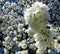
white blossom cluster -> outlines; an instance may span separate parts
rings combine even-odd
[[[28,0],[16,0],[16,2],[8,2],[10,1],[5,2],[1,8],[0,8],[1,10],[2,8],[2,12],[0,9],[0,31],[2,31],[3,34],[6,34],[6,38],[4,35],[3,38],[4,36],[4,41],[2,42],[5,47],[4,50],[4,54],[10,54],[8,53],[12,54],[16,53],[14,54],[45,54],[43,53],[47,47],[54,47],[54,49],[57,49],[55,50],[60,51],[60,40],[59,42],[60,38],[58,35],[57,39],[53,39],[53,37],[55,37],[58,33],[59,35],[58,31],[59,33],[60,29],[59,27],[52,27],[52,25],[48,24],[48,21],[46,21],[46,18],[50,18],[49,12],[48,11],[49,9],[47,5],[45,4],[42,3],[44,2],[39,2],[36,0],[30,0],[32,1]],[[4,0],[0,0],[0,4],[2,4]],[[50,28],[51,29],[47,29],[46,26],[49,26]],[[28,27],[26,30],[25,26],[28,25]],[[48,52],[50,53],[51,51],[49,48]],[[17,44],[17,48],[15,49],[15,48]],[[17,49],[18,48],[19,48],[18,52]]]
[[[15,54],[28,54],[28,49],[25,48],[30,47],[29,45],[30,45],[30,42],[33,42],[32,44],[35,43],[33,42],[34,40],[32,38],[34,37],[31,36],[32,38],[29,37],[28,39],[28,35],[30,36],[30,35],[32,35],[33,33],[31,33],[31,30],[29,29],[27,30],[24,27],[25,26],[25,22],[23,18],[23,16],[21,16],[20,12],[23,9],[19,6],[20,5],[14,2],[10,2],[8,1],[4,3],[4,5],[1,8],[2,8],[3,12],[0,12],[0,31],[2,31],[3,34],[5,35],[6,34],[6,36],[3,36],[4,37],[4,41],[2,42],[5,47],[4,49],[4,54],[9,54],[9,53],[12,54],[15,53]],[[16,47],[17,44],[17,47],[20,49],[19,51],[16,51],[17,49],[14,50],[15,47]],[[28,33],[31,33],[31,34],[26,35],[25,33],[28,31]],[[2,1],[0,0],[0,2],[3,2],[3,0]],[[28,30],[30,30],[29,32]],[[10,52],[9,50],[11,50]],[[17,11],[18,10],[18,12]],[[21,2],[20,2],[21,3]],[[23,11],[22,11],[23,12]],[[31,40],[31,41],[30,40]],[[30,41],[30,42],[29,42]],[[29,45],[28,44],[29,44]],[[32,47],[32,46],[31,46]],[[36,48],[36,47],[35,48]],[[30,51],[30,50],[29,51]]]
[[[39,32],[40,32],[40,31],[43,27],[44,25],[45,27],[47,22],[43,20],[46,18],[49,18],[48,7],[44,4],[41,2],[35,2],[35,3],[31,5],[33,6],[27,9],[26,10],[24,13],[25,14],[24,17],[27,24],[30,24],[28,25],[34,29],[34,31]],[[39,24],[40,24],[40,25],[39,26]]]
[[[9,50],[13,48],[13,46],[17,44],[18,45],[19,45],[20,41],[17,40],[20,39],[21,39],[22,35],[19,33],[23,33],[25,29],[24,27],[23,29],[24,25],[25,24],[18,22],[20,21],[24,21],[23,17],[19,15],[18,14],[16,11],[17,9],[20,10],[20,7],[18,7],[17,3],[11,2],[11,3],[8,1],[6,2],[5,3],[2,7],[3,12],[1,12],[0,17],[1,22],[0,23],[1,23],[0,26],[0,30],[1,30],[3,34],[7,34],[7,37],[4,38],[3,45],[5,46],[4,50],[4,54],[9,54]],[[21,47],[25,49],[27,47],[24,47],[28,44],[24,42],[26,42],[26,40],[24,40],[23,42],[22,40],[21,46],[19,46],[17,47]],[[25,52],[21,52],[21,54],[25,53],[26,54],[28,53],[24,51]],[[4,1],[2,0],[0,0],[0,3]],[[22,18],[22,19],[21,20],[21,18]],[[18,23],[18,24],[17,25],[17,23]],[[17,35],[17,33],[18,33],[18,34]],[[22,44],[23,44],[23,45],[22,46]]]
[[[36,42],[36,44],[35,44],[38,49],[37,52],[36,52],[37,54],[42,54],[42,53],[47,47],[54,47],[55,42],[54,41],[53,37],[55,36],[55,34],[57,34],[57,31],[59,30],[57,26],[56,29],[53,28],[52,25],[48,24],[48,22],[45,19],[47,18],[50,18],[49,12],[48,12],[49,9],[48,6],[44,4],[42,2],[35,2],[34,4],[32,4],[32,7],[26,9],[24,13],[24,19],[25,19],[27,25],[28,24],[31,29],[30,30],[28,29],[28,31],[27,31],[28,33],[30,32],[28,32],[29,31],[31,30],[31,31],[34,34],[33,36]],[[49,31],[46,29],[46,26],[50,26],[51,28],[49,29]],[[44,38],[47,38],[47,41],[45,42],[43,41],[44,40]],[[44,29],[46,29],[46,31],[45,31],[46,33],[44,34]],[[60,48],[59,48],[60,47],[60,45],[58,47],[56,46],[56,48],[59,48],[60,51]],[[41,42],[41,40],[44,42]],[[40,32],[42,31],[43,33]],[[46,35],[48,33],[48,35]],[[43,34],[45,35],[43,36]],[[49,37],[47,38],[47,36]],[[49,50],[48,52],[50,52]],[[40,40],[40,39],[42,39]],[[42,31],[43,30],[43,31]],[[31,33],[30,33],[31,34]],[[46,36],[45,36],[46,35]],[[48,35],[49,35],[49,36]],[[53,36],[52,36],[53,35]]]
[[[40,46],[41,44],[39,40],[39,37],[37,36],[41,35],[39,33],[40,33],[42,29],[44,29],[47,24],[47,22],[43,20],[46,18],[49,18],[48,8],[47,5],[46,5],[41,2],[34,2],[36,3],[32,4],[32,7],[26,9],[25,13],[24,11],[25,16],[24,14],[24,18],[26,22],[26,24],[27,24],[32,28],[32,32],[33,30],[36,34],[37,32],[37,34],[34,35],[34,38],[36,42],[36,46],[41,50],[41,48],[44,46]],[[46,45],[46,47],[47,47],[47,46]],[[40,52],[41,52],[41,51],[40,50]]]

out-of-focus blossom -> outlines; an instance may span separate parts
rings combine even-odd
[[[54,40],[55,44],[54,43],[54,47],[59,53],[60,49],[60,37],[56,37],[58,38]]]
[[[5,0],[0,0],[0,5],[3,1]]]
[[[27,43],[26,40],[24,40],[18,44],[18,46],[23,48],[24,49],[28,48],[27,47]],[[22,46],[22,44],[23,44],[23,45]]]
[[[18,24],[18,28],[20,28],[20,29],[24,27],[24,24]]]
[[[21,51],[21,54],[28,54],[28,50],[23,50],[25,51]]]
[[[22,50],[24,51],[19,51],[15,53],[17,54],[28,54],[28,50]]]
[[[12,2],[11,7],[12,8],[15,10],[17,9],[17,4]]]

